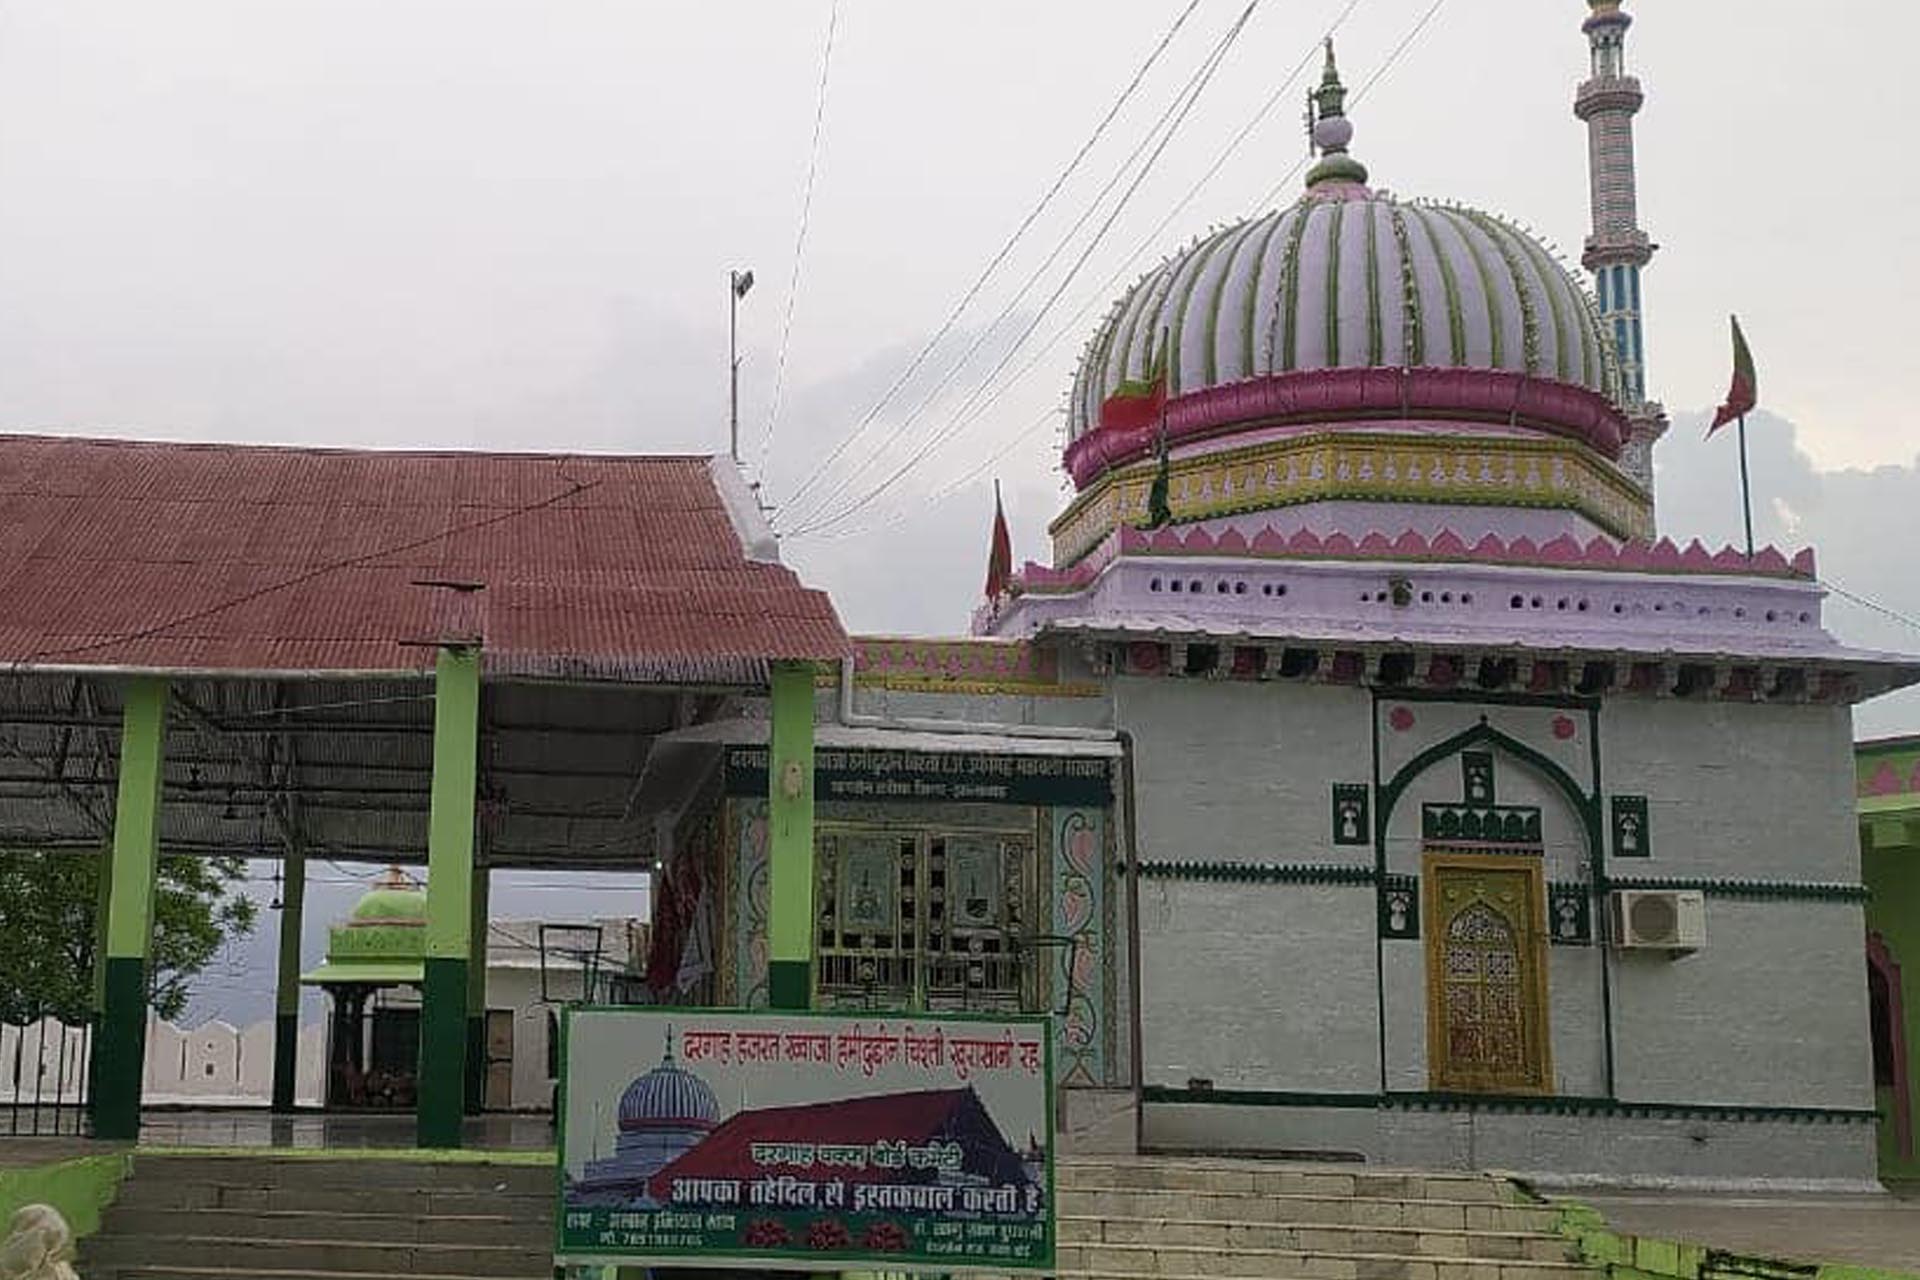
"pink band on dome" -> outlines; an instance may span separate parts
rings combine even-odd
[[[1232,429],[1292,422],[1332,423],[1351,418],[1382,419],[1435,416],[1463,422],[1486,421],[1509,423],[1577,440],[1612,460],[1617,459],[1630,430],[1624,414],[1607,398],[1587,388],[1502,370],[1454,368],[1341,368],[1289,372],[1203,389],[1168,400],[1165,417],[1170,441],[1193,441],[1230,433]],[[1064,452],[1064,465],[1080,489],[1107,469],[1152,454],[1160,428],[1155,424],[1123,429],[1094,429],[1074,440]]]

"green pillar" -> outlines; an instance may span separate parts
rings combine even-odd
[[[152,932],[168,687],[163,680],[142,678],[126,687],[107,909],[106,941],[101,1013],[93,1047],[93,1106],[95,1137],[129,1142],[138,1136],[148,1001],[148,964]]]
[[[769,1002],[772,1008],[806,1009],[811,1003],[811,962],[814,927],[813,891],[814,887],[814,672],[810,663],[780,663],[773,667],[771,682],[771,742],[769,762],[770,901],[769,942]]]
[[[283,858],[283,867],[276,998],[274,1056],[272,1083],[272,1109],[278,1113],[295,1110],[298,1057],[301,955],[305,874],[304,851],[290,843]]]
[[[487,1062],[485,1033],[488,926],[490,887],[490,870],[483,864],[475,867],[469,930],[470,943],[467,1000],[467,1045],[465,1110],[468,1115],[478,1115],[483,1111]]]
[[[423,1148],[458,1148],[465,1100],[466,1020],[471,923],[481,656],[476,648],[448,648],[441,650],[436,671],[433,765],[428,846],[427,915],[417,1112],[417,1140]]]

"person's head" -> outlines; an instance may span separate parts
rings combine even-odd
[[[73,1257],[73,1240],[70,1228],[57,1209],[45,1204],[29,1204],[18,1209],[12,1217],[4,1244],[0,1246],[0,1280],[50,1280],[73,1273],[62,1265]]]

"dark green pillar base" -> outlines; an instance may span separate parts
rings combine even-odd
[[[466,1026],[465,1114],[478,1115],[483,1111],[486,1070],[485,1015],[468,1015]]]
[[[298,1013],[276,1014],[272,1084],[272,1110],[281,1113],[294,1111],[296,1105],[296,1082],[298,1043]]]
[[[424,964],[420,1054],[417,1081],[417,1141],[421,1148],[458,1148],[461,1144],[466,1086],[465,1064],[467,1044],[467,961],[463,958],[428,958]]]
[[[810,962],[805,960],[793,961],[772,960],[769,964],[769,1003],[771,1008],[806,1010],[811,1004]]]
[[[139,1131],[147,1011],[146,961],[137,957],[110,957],[106,959],[103,1010],[92,1047],[91,1107],[95,1137],[118,1141],[135,1141]]]

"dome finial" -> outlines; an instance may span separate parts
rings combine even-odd
[[[1325,62],[1320,86],[1309,94],[1309,108],[1312,118],[1311,141],[1322,157],[1307,174],[1306,184],[1309,189],[1331,182],[1364,184],[1368,178],[1367,168],[1347,153],[1354,129],[1344,112],[1347,91],[1339,76],[1332,37],[1325,39]]]

